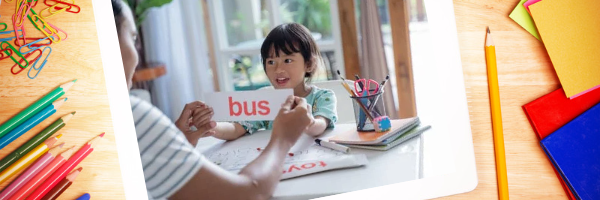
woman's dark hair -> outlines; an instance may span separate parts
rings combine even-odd
[[[123,18],[123,8],[121,0],[111,0],[115,22],[117,29],[118,32]]]
[[[315,66],[312,71],[305,74],[305,78],[309,78],[307,80],[309,83],[316,70],[317,64],[321,59],[320,52],[315,41],[307,28],[300,24],[296,23],[288,23],[286,24],[282,24],[276,27],[267,35],[261,47],[261,53],[263,68],[266,68],[266,59],[269,58],[271,52],[275,52],[275,57],[279,57],[279,51],[282,51],[286,54],[299,53],[303,56],[305,63],[309,66]]]

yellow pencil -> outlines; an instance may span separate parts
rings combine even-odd
[[[59,135],[48,139],[39,145],[17,161],[0,173],[0,184],[4,182],[13,176],[17,175],[41,156],[47,152],[53,144],[57,142],[57,140],[63,135],[61,134]]]
[[[485,50],[488,80],[491,109],[495,153],[496,169],[498,188],[499,199],[505,200],[509,199],[508,190],[507,174],[505,154],[503,132],[499,91],[498,79],[496,61],[495,46],[491,37],[490,31],[488,26],[485,45]]]

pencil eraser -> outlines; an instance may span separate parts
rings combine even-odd
[[[387,131],[391,129],[391,122],[388,116],[382,116],[375,118],[373,121],[374,127],[377,133],[378,132],[383,132]]]

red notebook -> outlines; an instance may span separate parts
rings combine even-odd
[[[529,120],[530,123],[539,140],[543,139],[584,112],[600,102],[600,88],[597,88],[575,98],[571,99],[567,98],[562,88],[561,88],[537,99],[523,106],[522,107]],[[554,167],[553,168],[569,198],[574,200],[575,198],[570,190]]]

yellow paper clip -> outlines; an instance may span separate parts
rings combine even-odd
[[[65,7],[59,10],[55,11],[56,10],[55,8],[61,4],[57,2],[57,3],[45,9],[43,9],[40,13],[41,18],[46,19],[55,15],[63,12],[70,8],[70,5],[69,7]],[[51,14],[45,16],[43,15],[44,11],[46,11]],[[71,1],[72,3],[70,4],[74,4],[76,2],[72,1]]]

